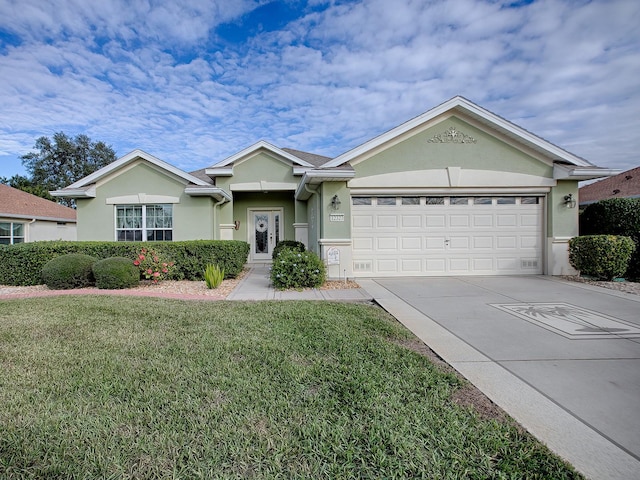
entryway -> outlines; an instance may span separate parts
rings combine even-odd
[[[273,249],[282,237],[283,220],[282,222],[283,209],[280,208],[276,209],[252,209],[248,210],[249,240],[251,246],[249,262],[270,262],[271,260]]]

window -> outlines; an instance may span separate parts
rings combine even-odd
[[[427,197],[426,200],[426,205],[444,205],[444,197]]]
[[[354,206],[359,205],[370,205],[372,204],[371,197],[352,197],[352,203]]]
[[[402,205],[420,205],[420,197],[402,197]]]
[[[474,201],[474,205],[491,205],[492,203],[492,198],[490,197],[474,197],[473,200]]]
[[[523,205],[527,204],[525,205],[538,204],[539,202],[539,197],[522,197],[520,203]]]
[[[12,244],[23,243],[24,241],[24,223],[0,222],[0,244],[8,245]]]
[[[497,205],[515,205],[516,201],[515,197],[498,197],[497,200]]]
[[[450,205],[468,205],[468,197],[450,197]]]
[[[377,205],[382,206],[395,206],[396,204],[396,198],[394,197],[378,197],[377,200]]]
[[[172,204],[160,204],[156,205],[116,205],[116,237],[117,241],[171,241],[173,232],[172,217]]]

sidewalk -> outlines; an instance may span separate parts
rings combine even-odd
[[[276,290],[270,282],[269,273],[269,265],[254,265],[249,272],[229,295],[225,299],[234,301],[245,300],[321,300],[362,302],[371,301],[372,297],[363,288],[335,289],[326,290],[316,289],[307,289],[299,291],[292,290],[282,291]]]

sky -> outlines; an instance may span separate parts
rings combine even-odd
[[[186,171],[208,167],[261,140],[277,145],[334,157],[458,95],[599,166],[623,171],[640,165],[640,8],[639,0],[392,0],[171,0],[0,0],[0,176],[25,175],[20,157],[32,151],[37,138],[63,132],[71,136],[83,134],[112,146],[119,157],[139,148]]]

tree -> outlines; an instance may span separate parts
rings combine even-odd
[[[35,184],[27,177],[17,174],[9,178],[5,177],[0,177],[0,183],[1,183],[26,192],[52,201],[57,201],[49,193],[47,189],[41,186]]]
[[[53,139],[43,136],[37,139],[34,148],[39,152],[32,152],[21,156],[22,162],[31,177],[29,181],[33,185],[48,191],[60,189],[80,179],[113,162],[116,158],[115,151],[103,142],[92,142],[88,136],[81,134],[72,139],[62,132],[53,134]],[[59,198],[57,202],[67,206],[74,206],[71,198]]]

